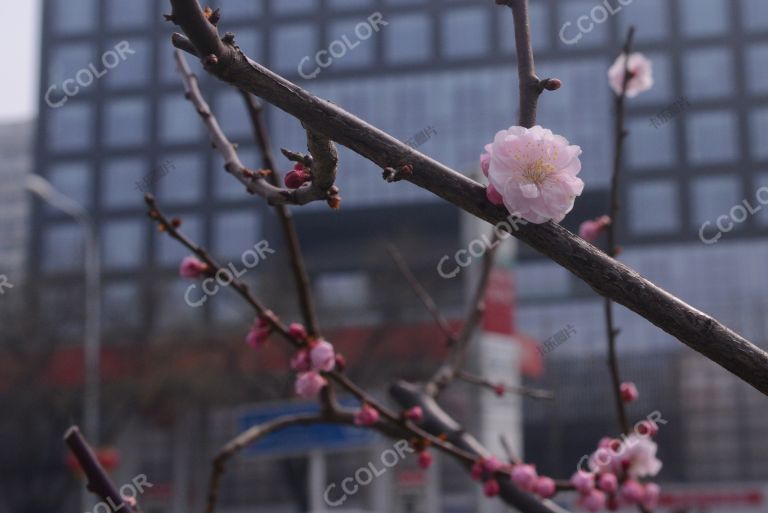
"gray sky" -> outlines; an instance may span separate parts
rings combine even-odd
[[[36,114],[38,87],[38,74],[40,23],[40,8],[41,0],[25,0],[13,2],[13,7],[10,0],[0,0],[0,6],[6,7],[2,11],[14,19],[7,21],[0,32],[0,48],[8,49],[3,54],[3,69],[14,71],[6,74],[0,82],[0,123],[31,118]]]

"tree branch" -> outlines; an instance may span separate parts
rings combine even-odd
[[[197,0],[170,0],[173,7],[172,19],[181,26],[200,55],[207,70],[221,79],[262,98],[301,120],[305,125],[362,155],[383,168],[409,164],[414,171],[406,179],[476,216],[493,224],[505,222],[510,215],[503,207],[491,204],[486,198],[485,187],[418,152],[396,139],[329,102],[320,99],[247,58],[240,50],[225,45],[219,40],[216,28],[205,19]],[[716,320],[694,308],[641,276],[559,225],[550,222],[539,225],[522,225],[513,218],[512,234],[570,271],[589,285],[598,293],[623,305],[741,378],[763,393],[768,394],[768,354]]]
[[[486,388],[498,393],[500,391],[518,394],[536,399],[545,399],[549,400],[554,399],[554,393],[548,390],[531,388],[522,386],[515,386],[502,383],[495,383],[485,378],[461,370],[456,373],[456,378],[468,383]]]

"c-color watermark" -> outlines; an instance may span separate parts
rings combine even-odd
[[[354,477],[347,477],[341,481],[340,487],[343,492],[336,500],[331,499],[330,495],[337,487],[336,483],[331,483],[326,489],[323,495],[323,499],[328,506],[334,507],[342,505],[350,496],[356,494],[360,488],[368,485],[373,481],[374,477],[378,477],[384,474],[388,469],[393,467],[405,458],[407,454],[411,454],[415,451],[406,440],[399,440],[393,445],[393,449],[387,449],[380,454],[380,461],[384,468],[377,468],[374,462],[369,462],[367,466],[358,468],[354,473]]]
[[[9,280],[7,276],[3,274],[4,275],[0,275],[0,295],[4,295],[5,291],[4,289],[12,289],[14,286]]]
[[[118,492],[125,500],[120,504],[114,504],[111,498],[107,498],[106,502],[98,502],[93,508],[91,513],[115,513],[122,509],[126,504],[135,503],[137,497],[144,492],[144,488],[150,488],[154,485],[147,480],[147,476],[143,474],[139,474],[132,479],[131,483],[121,486]]]
[[[102,69],[97,69],[94,62],[76,72],[73,78],[69,78],[63,81],[61,86],[64,96],[57,102],[52,101],[51,97],[58,88],[58,85],[52,85],[47,91],[44,97],[46,104],[52,108],[58,108],[63,106],[67,102],[70,97],[74,97],[80,92],[81,88],[86,88],[92,85],[96,79],[100,79],[110,71],[127,59],[127,55],[132,55],[136,53],[130,46],[129,42],[124,40],[116,44],[113,49],[108,50],[102,54],[101,59]]]
[[[374,33],[380,31],[380,26],[384,26],[388,25],[380,12],[374,12],[365,22],[361,22],[356,25],[354,29],[354,34],[357,39],[354,42],[350,40],[350,36],[345,34],[330,43],[327,48],[319,51],[315,54],[314,61],[317,67],[309,73],[305,72],[305,65],[313,61],[309,56],[305,56],[299,63],[298,68],[298,72],[301,77],[308,80],[316,78],[322,70],[332,65],[334,61],[342,58],[350,51],[358,47],[362,42],[367,40],[372,37]]]
[[[567,37],[566,31],[575,24],[571,21],[568,21],[562,25],[559,35],[561,41],[567,45],[572,45],[577,43],[587,34],[593,31],[596,26],[604,23],[612,16],[620,12],[625,7],[629,6],[635,0],[604,0],[601,4],[595,5],[588,13],[577,18],[575,23],[577,31],[573,37]]]
[[[268,254],[273,254],[277,252],[269,247],[268,241],[263,240],[254,245],[253,249],[246,250],[241,256],[241,262],[245,268],[237,269],[234,263],[230,263],[225,267],[220,268],[213,277],[209,277],[203,280],[200,287],[203,293],[202,297],[195,302],[189,295],[197,289],[197,284],[191,284],[187,289],[184,295],[185,300],[188,305],[192,307],[199,307],[205,304],[209,296],[217,295],[221,287],[225,287],[231,285],[234,281],[242,276],[249,270],[259,265],[259,263],[266,259]]]
[[[768,186],[762,186],[755,192],[755,198],[759,203],[759,205],[753,205],[745,198],[741,204],[733,206],[727,214],[720,215],[715,221],[715,225],[718,230],[712,237],[705,237],[705,230],[714,223],[706,220],[701,226],[699,232],[699,237],[702,242],[706,244],[714,244],[718,242],[724,233],[728,233],[734,229],[736,224],[740,224],[745,222],[749,216],[753,215],[762,210],[763,206],[768,205]]]

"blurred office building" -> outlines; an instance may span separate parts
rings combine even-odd
[[[160,16],[171,8],[162,0],[45,0],[36,169],[66,194],[87,206],[97,220],[103,256],[103,366],[105,418],[102,438],[123,448],[122,479],[142,471],[156,485],[143,500],[147,511],[185,511],[204,500],[208,468],[199,463],[235,432],[287,408],[292,385],[283,352],[273,346],[256,356],[242,342],[254,315],[230,290],[206,296],[178,277],[178,262],[188,253],[146,219],[143,192],[154,192],[163,211],[182,219],[182,230],[224,262],[240,263],[244,252],[265,240],[273,250],[242,278],[287,322],[300,319],[286,252],[275,214],[223,170],[223,161],[211,148],[201,120],[185,97],[169,40],[175,28]],[[661,285],[765,347],[764,293],[768,216],[764,210],[734,223],[714,245],[699,241],[702,223],[706,241],[717,236],[716,220],[768,183],[768,156],[759,136],[768,129],[768,7],[763,0],[634,0],[585,31],[575,22],[599,4],[593,0],[531,1],[531,21],[539,75],[562,78],[565,87],[541,98],[539,122],[581,146],[585,192],[564,224],[574,231],[580,222],[605,213],[613,146],[612,95],[605,76],[631,23],[638,25],[636,47],[654,61],[655,88],[629,102],[629,136],[619,224],[623,260]],[[517,85],[511,13],[490,2],[421,0],[221,0],[221,30],[234,32],[237,43],[250,57],[455,169],[475,176],[480,152],[497,130],[516,124]],[[448,317],[459,324],[477,262],[451,279],[442,277],[437,264],[487,231],[435,196],[405,182],[386,184],[373,164],[341,147],[338,184],[344,201],[338,213],[320,203],[293,209],[308,265],[323,330],[350,359],[352,375],[383,396],[390,378],[424,379],[444,355],[444,340],[386,253],[386,242],[394,242]],[[509,398],[511,412],[522,403],[523,416],[503,420],[524,444],[524,456],[545,472],[566,478],[603,435],[618,435],[609,394],[601,300],[567,271],[521,246],[514,275],[518,301],[507,300],[507,314],[516,321],[507,375],[556,390],[556,401],[538,402]],[[658,409],[669,422],[658,435],[665,466],[659,479],[673,490],[706,481],[736,483],[750,495],[752,483],[766,478],[765,416],[760,417],[756,393],[638,317],[619,308],[619,352],[624,376],[637,382],[642,397],[629,411],[638,420]],[[388,442],[340,432],[318,434],[314,452],[298,443],[281,451],[257,447],[236,462],[223,483],[221,512],[321,510],[326,507],[312,490],[340,480],[378,455]],[[345,500],[344,509],[415,512],[492,510],[457,465],[440,461],[434,476],[410,468],[411,462]],[[77,224],[47,207],[36,204],[26,272],[41,284],[33,299],[40,313],[59,300],[82,302],[82,236]],[[203,93],[246,164],[258,169],[261,162],[240,93],[206,74],[193,57],[186,57],[200,77]],[[305,149],[301,123],[270,107],[266,114],[275,148]],[[445,402],[470,429],[485,430],[472,408],[479,390],[459,387]],[[82,316],[67,321],[70,349],[82,341]],[[75,363],[54,376],[71,387],[79,387]],[[534,348],[555,336],[560,341],[542,356]],[[474,358],[479,367],[488,358],[483,349]],[[737,511],[725,504],[709,511]]]

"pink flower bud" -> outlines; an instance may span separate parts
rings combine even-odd
[[[598,480],[599,488],[605,492],[611,494],[615,492],[618,488],[618,480],[616,476],[612,473],[607,473],[601,475]]]
[[[473,480],[480,481],[484,474],[484,464],[482,458],[473,464],[471,468],[470,474]]]
[[[511,478],[515,485],[521,489],[527,491],[531,491],[538,477],[534,466],[527,464],[518,464],[513,467],[511,474]]]
[[[181,262],[179,271],[181,278],[191,279],[195,279],[203,276],[208,269],[208,265],[207,264],[192,256],[187,256]]]
[[[290,368],[294,371],[300,373],[309,371],[311,368],[311,361],[309,355],[309,351],[306,349],[301,349],[294,354],[290,361]]]
[[[310,399],[315,398],[323,387],[327,385],[327,381],[316,372],[309,371],[309,372],[300,373],[295,382],[295,391],[301,398]]]
[[[288,334],[295,339],[300,340],[306,340],[307,336],[306,330],[302,324],[298,323],[291,323],[288,328]]]
[[[644,497],[644,487],[637,481],[632,479],[628,479],[621,487],[621,497],[625,500],[631,503],[639,503]]]
[[[625,403],[629,403],[635,401],[639,395],[636,387],[634,383],[630,382],[625,382],[620,384],[620,391],[622,399]]]
[[[424,450],[419,453],[418,458],[418,463],[419,467],[423,469],[427,469],[431,466],[433,459],[431,454],[426,450]]]
[[[483,487],[485,496],[489,497],[493,497],[499,494],[500,488],[498,482],[494,479],[490,479],[485,482]]]
[[[498,384],[494,385],[494,392],[495,392],[497,396],[501,397],[505,395],[506,390],[505,386],[502,384]]]
[[[614,441],[614,439],[610,437],[602,437],[598,443],[598,448],[606,448],[604,449],[610,448],[612,444]]]
[[[293,189],[299,188],[302,184],[312,179],[303,164],[297,163],[294,167],[292,171],[288,172],[285,177],[284,180],[286,187]]]
[[[483,459],[483,463],[484,469],[487,473],[492,474],[501,469],[502,465],[495,456],[490,456],[490,457]]]
[[[488,177],[490,167],[491,157],[490,153],[484,152],[480,157],[480,163],[481,169],[485,177]]]
[[[503,198],[496,188],[491,184],[489,184],[486,189],[486,196],[489,202],[495,205],[503,205]]]
[[[335,356],[335,367],[338,371],[343,372],[346,368],[346,361],[345,357],[341,354],[337,353]]]
[[[379,419],[379,412],[374,408],[367,404],[364,404],[361,409],[356,412],[354,416],[354,424],[360,426],[374,426]]]
[[[550,498],[555,495],[556,491],[556,484],[554,480],[548,477],[540,477],[535,481],[533,492],[543,498]]]
[[[654,422],[646,420],[640,422],[636,424],[635,429],[638,435],[645,436],[655,436],[658,432],[658,425]]]
[[[417,423],[421,422],[423,419],[423,409],[419,406],[414,406],[404,412],[404,417],[408,420]]]
[[[595,485],[594,474],[581,470],[579,470],[575,473],[574,473],[570,480],[571,484],[583,495],[589,492],[594,489]]]
[[[658,484],[652,483],[646,483],[644,489],[644,495],[642,501],[642,505],[649,509],[657,506],[660,493],[660,488]]]
[[[334,369],[335,365],[335,352],[332,344],[324,340],[320,340],[314,344],[310,350],[310,356],[313,370],[318,371],[330,371]]]
[[[255,349],[259,349],[264,346],[271,332],[271,329],[257,326],[254,326],[247,335],[246,340],[246,344]]]
[[[600,511],[605,507],[606,503],[606,495],[602,492],[598,490],[593,489],[582,496],[581,501],[580,500],[582,506],[589,511],[594,513]]]

